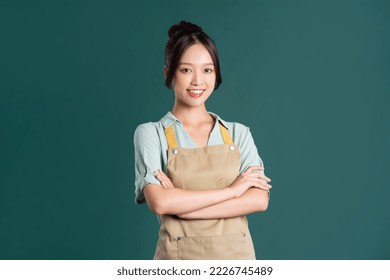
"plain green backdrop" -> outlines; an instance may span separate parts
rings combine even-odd
[[[92,1],[2,1],[0,5],[1,50],[0,101],[0,259],[152,259],[158,235],[158,221],[146,206],[134,204],[134,169],[133,134],[137,124],[159,120],[173,106],[173,94],[163,84],[164,49],[169,26],[184,19],[200,25],[216,42],[220,58],[223,83],[208,101],[208,110],[216,113],[226,120],[240,122],[250,127],[273,186],[269,208],[266,212],[248,215],[258,259],[390,259],[390,190],[389,186],[390,152],[389,146],[390,96],[390,1],[349,1],[278,1]]]

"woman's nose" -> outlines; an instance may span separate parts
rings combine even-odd
[[[194,72],[192,79],[192,84],[195,85],[201,85],[203,81],[202,74],[198,72],[200,71],[194,71],[193,74]]]

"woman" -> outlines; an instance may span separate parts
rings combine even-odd
[[[255,259],[254,249],[245,214],[267,210],[270,187],[270,179],[264,175],[264,168],[249,130],[246,126],[238,123],[226,122],[217,115],[206,110],[205,102],[214,90],[218,88],[222,81],[220,72],[218,56],[214,42],[204,33],[200,27],[182,20],[179,24],[174,25],[168,30],[169,39],[166,46],[164,73],[166,87],[174,89],[175,102],[172,110],[158,122],[141,124],[135,131],[134,140],[135,145],[136,199],[138,204],[146,201],[150,210],[158,215],[160,223],[159,238],[154,259]]]

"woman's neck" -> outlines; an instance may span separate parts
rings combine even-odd
[[[175,105],[172,110],[172,114],[180,121],[186,126],[197,126],[202,123],[209,122],[213,122],[214,120],[212,116],[208,113],[205,106],[193,107],[187,107],[185,108],[178,106]]]

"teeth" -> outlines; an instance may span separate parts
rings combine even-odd
[[[190,90],[191,93],[198,94],[200,94],[204,91],[202,90]]]

